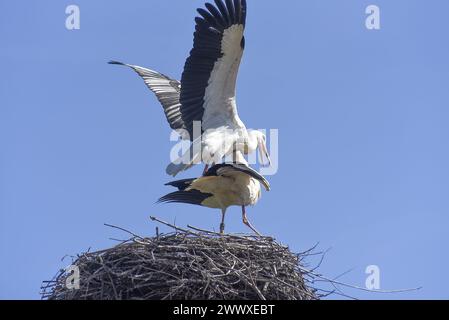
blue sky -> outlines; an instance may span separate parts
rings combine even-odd
[[[273,190],[266,194],[256,207],[248,210],[251,221],[265,234],[274,236],[295,251],[304,251],[318,242],[321,250],[331,249],[320,270],[330,278],[352,269],[342,280],[361,287],[365,284],[367,266],[376,264],[380,268],[381,289],[388,290],[423,286],[422,290],[410,293],[377,294],[346,290],[347,294],[368,299],[449,298],[445,275],[448,268],[449,216],[449,89],[448,2],[444,0],[352,1],[281,0],[275,1],[248,1],[247,46],[239,77],[238,98],[240,116],[250,128],[279,129],[279,173],[269,178]],[[106,223],[122,226],[142,235],[154,235],[155,225],[148,220],[151,214],[183,226],[189,224],[210,229],[219,227],[219,211],[181,205],[161,206],[154,201],[171,190],[162,185],[171,179],[164,174],[170,151],[169,130],[158,102],[136,75],[127,70],[107,65],[107,60],[114,59],[153,68],[178,79],[191,46],[195,9],[203,4],[203,0],[142,0],[129,2],[91,1],[34,2],[19,0],[0,3],[0,193],[0,299],[38,299],[41,281],[49,279],[69,261],[61,262],[62,256],[113,246],[110,237],[124,237],[121,233],[102,226]],[[365,28],[365,8],[372,3],[381,8],[381,30],[371,32]],[[65,7],[75,3],[81,8],[81,30],[70,31],[65,28]],[[227,218],[227,231],[244,232],[238,208],[232,208]],[[181,177],[200,175],[199,166]]]

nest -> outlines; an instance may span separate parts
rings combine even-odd
[[[85,253],[76,257],[72,263],[79,271],[79,289],[68,288],[66,284],[70,275],[62,269],[53,280],[45,282],[42,288],[42,298],[52,300],[234,300],[311,300],[318,299],[316,292],[310,285],[307,272],[301,267],[303,258],[306,254],[294,254],[286,247],[278,243],[272,238],[241,235],[220,235],[211,232],[186,230],[177,228],[175,232],[150,238],[143,238],[133,234],[133,238],[107,250]]]

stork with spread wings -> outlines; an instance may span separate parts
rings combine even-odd
[[[238,115],[236,100],[236,84],[238,72],[245,45],[245,39],[244,34],[247,9],[246,0],[215,0],[215,6],[209,3],[205,3],[205,9],[198,9],[199,17],[195,18],[196,23],[193,48],[186,61],[182,78],[180,82],[155,71],[137,66],[113,61],[109,63],[128,66],[138,73],[142,77],[149,89],[155,93],[164,110],[168,122],[171,128],[178,131],[183,139],[191,141],[191,146],[188,152],[172,163],[166,168],[167,173],[174,176],[200,162],[204,162],[206,166],[204,173],[209,166],[220,162],[225,156],[233,156],[234,162],[247,164],[243,155],[251,153],[259,149],[262,164],[270,163],[265,134],[256,130],[248,130]]]

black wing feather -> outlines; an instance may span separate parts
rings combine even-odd
[[[220,14],[225,21],[225,24],[228,25],[233,24],[233,21],[232,21],[230,12],[228,11],[232,10],[226,6],[221,0],[215,0],[215,3],[220,13]]]
[[[180,82],[162,74],[152,70],[137,66],[127,64],[116,61],[110,61],[109,64],[116,65],[126,66],[134,70],[144,81],[147,86],[156,96],[163,108],[168,122],[171,128],[175,130],[186,129],[182,119],[180,99],[181,86]]]
[[[217,23],[221,26],[221,30],[219,31],[224,31],[229,25],[218,9],[213,5],[209,3],[206,3],[205,6],[214,17],[215,18]]]
[[[195,18],[196,24],[194,38],[194,44],[189,56],[186,61],[181,81],[182,85],[180,95],[181,110],[183,124],[189,132],[192,140],[194,140],[193,133],[193,121],[203,121],[204,111],[204,98],[206,90],[209,84],[211,73],[216,63],[223,55],[221,47],[224,31],[236,24],[245,25],[246,13],[246,1],[242,0],[215,0],[216,7],[209,3],[205,4],[206,9],[198,9],[199,17]]]
[[[179,191],[171,193],[159,199],[158,203],[183,203],[195,205],[202,205],[203,202],[214,195],[210,194],[203,193],[197,190],[192,190],[190,191]]]
[[[233,24],[236,23],[235,11],[234,4],[232,0],[226,0],[226,7],[228,8],[228,12],[230,20],[230,24],[231,23]]]
[[[230,169],[244,173],[248,175],[262,183],[266,188],[268,191],[270,188],[270,186],[267,180],[259,173],[250,167],[245,164],[231,163],[225,163],[221,164],[218,164],[212,167],[206,172],[205,176],[223,176],[225,171],[222,169],[230,168]]]
[[[166,186],[172,186],[179,189],[179,191],[185,191],[196,179],[197,178],[193,178],[191,179],[185,179],[171,182],[166,184]]]

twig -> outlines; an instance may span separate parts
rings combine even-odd
[[[107,227],[108,227],[122,231],[127,233],[133,236],[133,237],[137,239],[143,240],[145,239],[141,237],[132,232],[121,227],[116,226],[104,223],[106,224],[103,224]]]
[[[310,270],[300,267],[301,270],[327,282],[330,283],[362,291],[374,293],[384,293],[388,294],[395,293],[403,293],[408,292],[417,291],[422,289],[422,287],[394,290],[372,290],[358,286],[345,283],[328,278],[314,272]]]
[[[181,228],[169,223],[159,219],[159,218],[151,216],[150,219],[153,221],[155,221],[171,228],[175,230],[196,235],[199,235],[195,233],[186,229]]]

